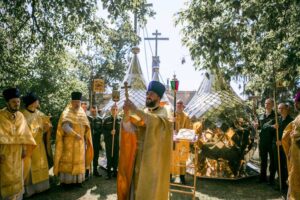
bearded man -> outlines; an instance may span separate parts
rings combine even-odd
[[[27,161],[31,163],[30,168],[29,174],[25,180],[25,196],[28,197],[33,195],[33,194],[42,192],[50,188],[49,177],[49,172],[47,156],[46,146],[44,142],[44,135],[52,126],[49,119],[45,114],[38,110],[39,106],[39,100],[37,96],[32,92],[25,95],[22,99],[25,105],[25,109],[21,111],[26,119],[28,125],[34,138],[37,145],[33,152],[31,158]]]
[[[81,107],[81,100],[82,94],[79,92],[72,92],[71,96],[73,101],[67,106],[61,115],[58,125],[56,136],[56,143],[54,165],[54,175],[59,176],[60,182],[62,184],[81,184],[85,179],[86,170],[90,170],[90,166],[93,159],[93,149],[91,133],[90,125],[87,117],[85,112]]]
[[[24,165],[24,159],[31,156],[31,154],[36,144],[28,126],[26,120],[23,115],[19,110],[20,106],[20,91],[16,88],[10,88],[3,91],[3,96],[6,102],[6,107],[0,110],[0,199],[7,200],[16,199],[18,200],[23,198],[24,189],[23,184],[24,178],[26,178],[28,174],[29,169],[29,165]]]
[[[118,168],[117,189],[118,199],[123,200],[132,199],[137,200],[141,199],[146,200],[164,200],[168,199],[169,183],[171,147],[172,141],[172,129],[170,119],[171,118],[170,114],[165,107],[160,107],[160,101],[165,91],[164,85],[157,81],[151,81],[149,84],[146,95],[146,109],[142,110],[137,108],[132,101],[126,100],[123,107],[124,111],[124,115],[123,122],[121,126],[121,136],[120,155]]]
[[[186,160],[178,157],[179,153],[180,155],[181,150],[180,146],[187,142],[185,141],[176,141],[176,142],[172,144],[174,145],[172,155],[172,161],[171,174],[170,178],[172,181],[172,175],[180,175],[180,180],[182,184],[186,184],[185,180],[186,168]],[[185,106],[182,100],[179,99],[176,103],[176,113],[175,122],[176,120],[175,127],[175,131],[177,134],[180,129],[192,129],[192,125],[191,121],[189,117],[184,111]]]

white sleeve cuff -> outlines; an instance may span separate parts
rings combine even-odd
[[[73,130],[70,124],[71,123],[66,122],[64,124],[63,122],[62,128],[65,133],[70,134],[71,134]]]

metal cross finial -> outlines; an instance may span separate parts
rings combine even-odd
[[[146,40],[155,40],[155,54],[156,58],[158,55],[157,51],[158,53],[158,40],[169,40],[169,38],[157,37],[162,34],[158,32],[158,31],[157,29],[155,33],[152,33],[152,35],[156,36],[153,38],[143,38]]]
[[[158,30],[155,30],[157,31],[153,33],[151,34],[155,36],[156,37],[148,37],[143,39],[146,40],[154,40],[155,42],[155,56],[152,57],[152,76],[153,78],[154,70],[155,70],[154,66],[158,69],[157,67],[159,67],[159,62],[160,64],[158,53],[158,41],[161,40],[169,40],[169,38],[157,37],[161,35],[162,34],[158,32]]]

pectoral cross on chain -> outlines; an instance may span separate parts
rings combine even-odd
[[[129,100],[128,88],[131,88],[131,86],[128,86],[128,82],[126,80],[124,83],[124,87],[120,87],[123,89],[125,89],[125,96],[126,100]]]

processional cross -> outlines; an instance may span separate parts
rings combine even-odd
[[[127,81],[125,81],[124,84],[124,86],[120,88],[125,89],[125,96],[126,100],[129,100],[128,88],[131,88],[131,86],[129,86]]]

